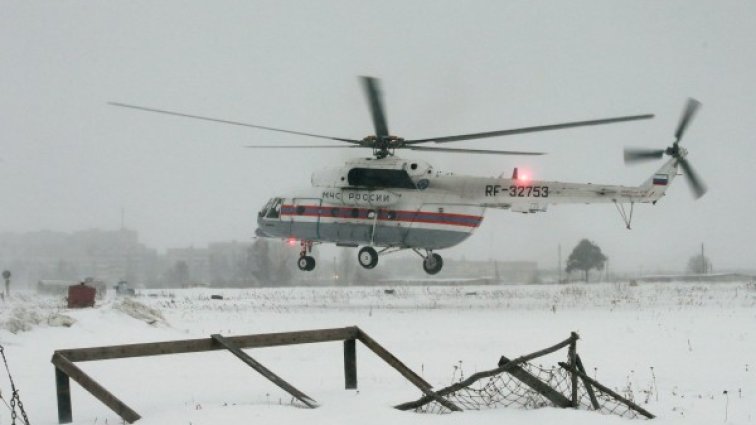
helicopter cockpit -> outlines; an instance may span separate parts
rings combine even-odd
[[[258,217],[263,218],[277,219],[280,217],[281,209],[283,202],[283,198],[271,198],[261,210],[258,214]]]

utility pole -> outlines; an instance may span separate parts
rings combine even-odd
[[[561,248],[561,244],[558,244],[558,283],[562,284],[562,263]]]
[[[11,273],[9,270],[5,270],[4,272],[3,270],[2,276],[5,281],[5,298],[8,299],[10,298],[10,283]]]

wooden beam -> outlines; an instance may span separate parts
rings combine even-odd
[[[589,382],[581,377],[581,381],[582,380],[591,401],[592,405],[595,410],[600,410],[600,405],[595,395],[593,388]],[[580,356],[576,354],[576,364],[577,368],[582,374],[587,375],[582,362]]]
[[[363,331],[358,329],[357,337],[363,344],[395,369],[414,385],[423,391],[429,390],[433,387],[419,376],[387,350]]]
[[[62,370],[56,367],[55,372],[56,389],[58,413],[58,419],[60,424],[72,423],[72,410],[70,390],[70,378]]]
[[[55,351],[73,362],[148,356],[170,354],[191,353],[224,349],[210,338],[194,339],[97,347],[61,350]],[[247,348],[267,347],[355,339],[357,331],[356,327],[339,328],[262,334],[229,337],[226,339],[242,349]]]
[[[560,361],[558,365],[570,372],[576,374],[585,381],[587,381],[592,385],[601,391],[610,395],[622,403],[626,405],[631,409],[652,420],[655,416],[641,407],[601,384],[584,373],[576,369],[571,369],[570,365]]]
[[[524,369],[517,365],[515,365],[506,371],[515,378],[552,402],[555,406],[564,408],[572,406],[572,401]]]
[[[345,383],[345,389],[357,389],[357,375],[356,352],[356,339],[348,339],[344,341],[344,361]]]
[[[100,385],[92,378],[59,353],[55,353],[52,358],[52,362],[56,368],[67,375],[95,397],[107,406],[128,423],[132,423],[141,418],[136,412]],[[59,404],[59,413],[62,407]],[[60,400],[60,394],[58,398]]]
[[[574,341],[580,337],[577,334],[573,332],[570,337],[563,341],[554,345],[538,351],[525,355],[519,357],[511,361],[517,364],[523,363],[545,355],[550,354],[559,350],[569,345]],[[507,363],[502,356],[499,361],[499,367]]]
[[[387,350],[379,344],[363,331],[358,329],[357,337],[362,343],[395,369],[424,393],[430,400],[434,400],[441,404],[445,407],[452,411],[463,411],[452,402],[445,399],[432,390],[432,386],[414,372],[400,361]]]
[[[317,407],[317,402],[278,376],[244,352],[229,339],[219,334],[212,334],[211,338],[229,351],[249,366],[279,387],[306,405],[311,408]]]

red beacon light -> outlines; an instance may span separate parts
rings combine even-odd
[[[297,243],[297,239],[292,237],[290,237],[289,239],[288,237],[287,244],[290,246],[295,246]]]
[[[518,168],[514,168],[514,170],[512,176],[512,180],[513,180],[518,184],[526,184],[531,181],[531,177],[528,173],[524,172],[519,172]]]

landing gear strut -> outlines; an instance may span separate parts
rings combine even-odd
[[[377,265],[378,261],[378,254],[375,249],[369,246],[361,248],[358,254],[358,261],[361,266],[366,269],[372,269]]]
[[[434,253],[430,250],[426,250],[426,255],[421,254],[418,250],[414,251],[423,258],[423,268],[426,273],[432,275],[437,274],[443,267],[443,261],[442,257],[438,254]]]
[[[301,247],[300,256],[297,261],[297,265],[300,270],[305,271],[311,271],[315,268],[316,264],[315,260],[312,256],[308,255],[312,250],[313,241],[306,241],[302,240],[301,243]]]

